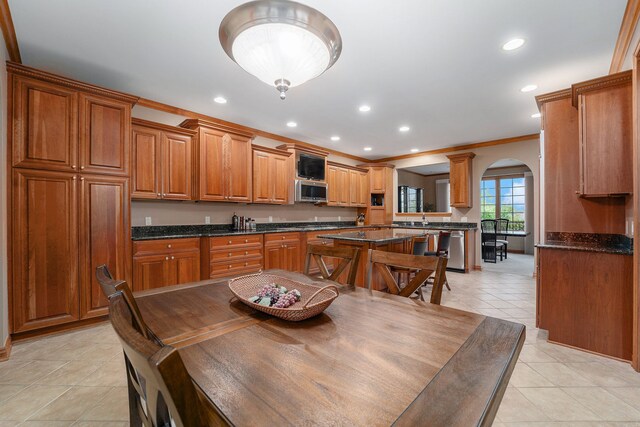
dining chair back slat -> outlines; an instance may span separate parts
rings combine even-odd
[[[426,281],[428,277],[434,274],[433,285],[430,300],[432,304],[440,304],[441,299],[447,261],[447,257],[426,256],[374,250],[369,250],[368,254],[367,275],[366,283],[368,288],[371,289],[372,277],[375,271],[380,274],[390,293],[397,295],[408,297],[418,290]],[[400,286],[392,274],[390,267],[397,267],[415,270],[415,276],[403,287]]]
[[[346,284],[354,285],[356,277],[358,264],[360,257],[360,249],[352,247],[339,247],[316,245],[308,245],[305,263],[304,273],[308,275],[311,268],[311,260],[313,259],[318,267],[321,276],[325,279],[333,281],[337,281],[343,272],[348,268]],[[332,272],[329,272],[323,257],[327,257],[339,259],[340,261],[335,267]]]

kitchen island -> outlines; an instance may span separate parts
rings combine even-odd
[[[361,254],[355,284],[361,287],[365,286],[367,262],[367,254],[369,249],[393,252],[409,252],[411,241],[414,237],[423,236],[427,236],[435,232],[423,229],[393,229],[385,228],[387,229],[320,234],[318,238],[333,240],[333,247],[355,247],[361,249]],[[372,289],[382,291],[386,290],[386,285],[377,272],[373,272]]]

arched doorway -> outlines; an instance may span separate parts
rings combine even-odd
[[[497,237],[487,232],[481,234],[482,245],[481,250],[482,266],[483,270],[500,273],[519,274],[531,277],[534,271],[534,258],[535,212],[534,207],[535,203],[534,178],[531,168],[523,162],[516,159],[501,159],[491,164],[484,172],[480,181],[480,219],[499,220]],[[492,248],[497,245],[496,251]],[[499,233],[506,230],[504,234]]]

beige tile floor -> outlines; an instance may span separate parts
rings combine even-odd
[[[453,291],[444,291],[443,304],[449,306],[523,323],[527,326],[527,339],[496,419],[495,426],[640,426],[640,376],[627,364],[547,343],[545,332],[535,329],[535,283],[531,276],[533,261],[531,257],[512,254],[508,260],[479,272],[468,274],[447,273]],[[128,418],[126,379],[120,346],[109,324],[103,324],[87,329],[15,344],[10,361],[0,363],[0,426],[105,426],[126,426]]]

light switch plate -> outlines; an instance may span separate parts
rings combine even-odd
[[[205,216],[205,224],[210,224],[211,222],[210,216]]]
[[[152,225],[152,218],[150,217],[145,217],[145,225],[148,226]]]

